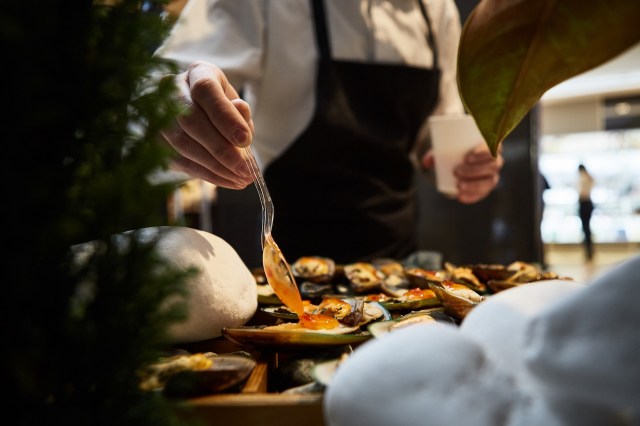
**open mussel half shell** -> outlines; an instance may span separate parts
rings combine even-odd
[[[331,283],[317,283],[309,281],[304,281],[300,283],[299,288],[302,299],[320,300],[324,297],[335,293],[334,289]]]
[[[472,267],[474,271],[478,269],[480,271],[475,274],[484,274],[491,277],[486,282],[489,289],[494,293],[498,292],[524,284],[542,280],[553,279],[560,279],[559,275],[554,272],[546,272],[542,271],[532,264],[520,261],[516,261],[503,268],[503,272],[499,274],[495,273],[489,274],[486,273],[487,269],[480,269],[477,267]],[[492,270],[498,270],[497,264]]]
[[[433,290],[427,289],[414,288],[406,291],[399,296],[378,302],[389,311],[403,311],[418,310],[442,305],[440,301]]]
[[[517,271],[507,269],[504,265],[500,264],[473,264],[467,266],[478,279],[485,284],[492,280],[505,280],[512,276]]]
[[[287,322],[273,326],[245,326],[234,328],[222,328],[222,335],[229,340],[239,345],[260,348],[282,349],[318,346],[333,346],[358,344],[371,338],[371,334],[367,331],[363,332],[359,327],[352,327],[342,326],[336,329],[324,330],[316,330],[306,329],[296,323]]]
[[[433,291],[427,286],[431,282],[441,282],[439,272],[427,270],[420,268],[408,268],[404,270],[404,281],[392,286],[387,282],[383,281],[381,286],[384,293],[392,296],[392,298],[379,300],[381,304],[390,311],[406,310],[417,310],[440,305],[440,302]]]
[[[448,262],[445,262],[445,267],[448,277],[448,279],[465,285],[474,291],[479,293],[483,293],[487,292],[487,286],[479,280],[477,276],[473,272],[471,268],[462,266],[456,266]]]
[[[377,259],[371,262],[378,270],[382,276],[380,285],[383,292],[388,295],[395,297],[399,296],[411,287],[410,283],[405,273],[405,268],[401,263],[391,259]]]
[[[367,302],[361,297],[350,297],[346,298],[326,297],[318,306],[310,303],[304,303],[305,313],[312,314],[320,314],[332,317],[336,319],[343,325],[361,327],[369,323],[376,321],[386,320],[391,318],[389,311],[381,304],[377,302]],[[290,321],[298,321],[297,315],[285,306],[280,306],[262,307],[262,311],[278,318]]]
[[[542,271],[537,267],[535,265],[520,261],[516,261],[507,266],[508,270],[514,271],[514,274],[506,279],[508,281],[518,283],[528,283],[536,281],[554,279],[558,279],[560,278],[558,274],[554,272],[546,272]]]
[[[408,268],[405,270],[405,274],[412,288],[416,288],[427,289],[430,282],[440,282],[446,278],[441,271],[428,270],[421,268]]]
[[[240,384],[247,378],[257,364],[255,360],[249,356],[230,354],[218,355],[211,352],[179,355],[161,360],[148,368],[140,389],[147,390],[161,390],[169,397],[183,398],[194,397],[214,393],[221,392]]]
[[[440,324],[444,323],[449,324],[454,324],[453,320],[446,315],[443,307],[438,307],[418,311],[414,311],[395,319],[373,323],[368,326],[368,330],[372,335],[374,337],[379,338],[389,333],[399,329],[418,324]]]
[[[404,267],[401,263],[396,260],[388,258],[379,258],[375,259],[371,262],[384,276],[397,275],[404,275]]]
[[[361,294],[368,292],[374,292],[380,289],[382,282],[383,275],[372,263],[364,262],[358,262],[344,265],[344,273],[355,293]]]
[[[360,327],[375,321],[385,320],[391,318],[389,311],[381,304],[377,302],[367,302],[361,297],[349,297],[344,299],[330,298],[326,298],[318,307],[314,313],[319,313],[333,316],[344,325],[356,325]],[[348,304],[351,309],[342,309],[343,304]]]
[[[472,309],[480,303],[485,300],[485,297],[480,295],[466,286],[449,280],[446,280],[440,283],[430,283],[430,287],[434,292],[448,313],[456,318],[462,320],[468,313]]]
[[[318,256],[305,256],[297,259],[291,266],[292,273],[296,279],[316,283],[327,283],[333,279],[336,269],[335,262],[330,258]]]
[[[329,385],[339,366],[348,358],[348,354],[345,353],[343,356],[330,360],[325,361],[320,363],[316,365],[313,371],[313,375],[316,381],[322,385],[327,386]]]
[[[486,283],[488,287],[493,294],[518,286],[523,285],[523,283],[514,282],[507,280],[490,280]]]

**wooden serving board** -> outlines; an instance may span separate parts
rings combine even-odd
[[[322,408],[323,394],[281,394],[268,392],[269,373],[276,366],[281,356],[278,352],[268,353],[259,353],[236,344],[223,337],[180,346],[192,353],[203,352],[227,353],[237,351],[248,351],[257,359],[257,364],[243,386],[241,391],[237,393],[228,393],[214,394],[185,400],[188,412],[183,415],[188,418],[192,418],[203,421],[207,425],[244,426],[256,425],[265,426],[325,426]]]

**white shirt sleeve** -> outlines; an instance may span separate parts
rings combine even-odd
[[[205,61],[216,65],[224,71],[232,85],[238,89],[249,79],[259,79],[261,75],[265,25],[264,16],[264,5],[262,0],[189,0],[165,42],[155,53],[160,56],[176,61],[182,69],[186,69],[188,65],[196,61]]]

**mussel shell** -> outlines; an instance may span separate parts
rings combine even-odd
[[[414,267],[405,269],[405,274],[412,288],[419,288],[424,289],[429,288],[429,282],[441,282],[445,278],[439,271],[429,270]]]
[[[525,283],[512,282],[507,280],[489,280],[487,283],[488,288],[490,289],[493,294],[518,286],[525,284]]]
[[[290,321],[297,321],[298,319],[297,314],[291,311],[284,305],[280,305],[278,306],[270,306],[261,308],[261,311],[266,313],[276,318],[285,320]]]
[[[344,352],[337,358],[332,359],[318,363],[314,368],[312,373],[316,382],[322,385],[327,386],[329,385],[339,366],[351,355],[352,351]]]
[[[487,292],[487,288],[486,284],[482,283],[474,274],[471,268],[463,266],[456,266],[448,262],[445,262],[445,266],[447,275],[449,280],[462,284],[468,287],[474,291],[479,293],[483,293]]]
[[[566,280],[571,278],[562,278],[553,272],[542,272],[534,277],[529,276],[525,279],[526,277],[514,275],[508,279],[504,280],[491,280],[486,283],[488,287],[494,294],[511,288],[539,281],[548,280],[553,280],[557,279],[560,280],[564,279]]]
[[[485,299],[485,298],[469,288],[461,284],[446,280],[441,283],[430,283],[430,287],[434,292],[444,307],[446,312],[458,319],[462,320],[471,310]]]
[[[345,265],[344,266],[344,273],[355,293],[361,294],[361,293],[377,291],[381,286],[383,275],[372,263],[364,262],[357,262]]]
[[[482,282],[486,284],[492,280],[505,280],[514,275],[515,271],[513,270],[508,270],[504,265],[498,264],[473,264],[466,266],[471,269],[472,273]]]
[[[365,319],[364,317],[365,324],[372,322],[391,319],[391,315],[389,311],[384,306],[384,305],[378,302],[366,302],[364,310],[365,314]]]
[[[386,277],[392,275],[404,275],[404,266],[399,262],[393,259],[387,258],[380,258],[374,259],[371,263]]]
[[[240,345],[261,348],[283,349],[304,347],[350,345],[363,342],[371,338],[370,333],[361,331],[359,327],[342,327],[338,330],[331,332],[320,330],[310,330],[298,327],[291,323],[285,323],[277,326],[246,326],[234,328],[222,328],[222,335],[229,340]]]
[[[506,269],[515,271],[515,273],[505,280],[517,283],[528,283],[548,279],[557,279],[559,278],[558,274],[551,272],[543,272],[534,265],[532,264],[520,261],[516,261],[509,265]]]
[[[168,377],[163,389],[163,393],[168,397],[183,398],[187,398],[222,392],[240,384],[247,378],[256,365],[256,361],[248,357],[239,355],[219,355],[212,358],[213,364],[209,369],[203,370],[184,370],[171,375]]]
[[[404,267],[401,263],[391,259],[384,258],[375,260],[371,262],[380,273],[382,277],[380,286],[383,292],[391,296],[397,297],[407,290],[411,285],[405,273]]]
[[[329,385],[338,368],[342,361],[338,358],[333,360],[325,361],[316,365],[313,371],[313,374],[316,381],[317,382],[325,386]]]
[[[362,298],[350,298],[339,299],[346,302],[352,306],[351,314],[356,310],[355,308],[359,303],[363,304],[356,322],[356,318],[346,318],[346,316],[338,320],[343,324],[349,323],[349,326],[354,326],[361,327],[371,322],[390,319],[391,315],[387,309],[381,304],[377,302],[364,302]],[[261,308],[262,311],[277,318],[292,321],[298,321],[297,314],[289,310],[285,305],[280,306],[273,306]]]
[[[384,278],[383,279],[380,286],[381,290],[386,294],[393,297],[398,297],[400,296],[409,289],[416,286],[412,286],[409,280],[406,276],[391,275]]]
[[[441,306],[441,301],[436,297],[432,298],[419,300],[401,301],[394,299],[382,302],[379,302],[384,308],[390,312],[404,311],[419,310],[434,307]]]
[[[438,322],[434,316],[426,312],[417,312],[415,313],[411,313],[396,319],[373,323],[368,326],[368,330],[374,338],[379,338],[395,330],[413,325],[429,323],[437,324]]]
[[[325,283],[331,281],[335,273],[336,267],[335,262],[330,258],[318,256],[305,256],[297,259],[291,266],[292,274],[293,272],[295,278],[315,283]]]
[[[308,281],[303,281],[305,282],[300,283],[299,288],[302,299],[318,300],[330,295],[335,292],[330,282],[325,284]]]

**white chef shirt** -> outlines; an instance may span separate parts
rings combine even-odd
[[[167,40],[158,50],[158,55],[178,62],[183,69],[196,60],[207,61],[220,67],[251,107],[255,128],[253,147],[263,168],[280,155],[308,125],[314,112],[317,54],[312,11],[308,0],[189,0]],[[427,42],[428,28],[416,0],[325,0],[329,34],[333,59],[404,64],[431,69],[434,58]],[[460,29],[459,13],[453,0],[422,0],[427,8],[439,54],[439,65],[442,71],[439,101],[434,114],[456,114],[464,111],[458,92],[455,72]]]

